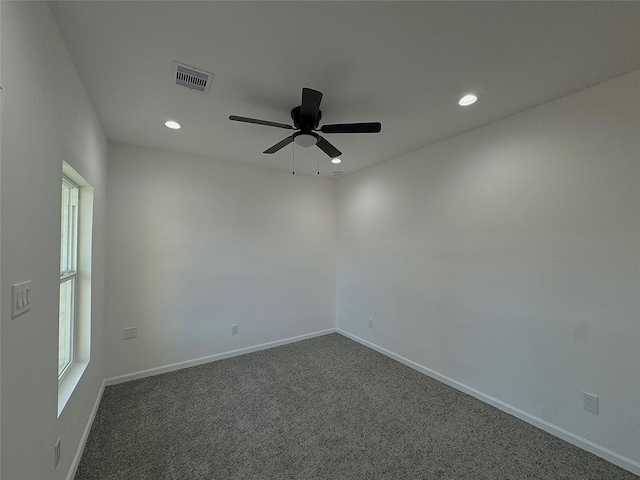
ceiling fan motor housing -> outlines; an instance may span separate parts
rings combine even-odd
[[[317,111],[317,115],[315,119],[303,118],[301,116],[301,106],[297,106],[291,110],[291,117],[294,124],[295,128],[300,130],[304,132],[309,132],[318,128],[322,115],[320,110]]]

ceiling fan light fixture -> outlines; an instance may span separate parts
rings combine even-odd
[[[306,133],[300,133],[294,136],[294,140],[297,144],[303,147],[310,147],[316,144],[318,140],[316,136]]]
[[[343,161],[339,158],[333,158],[332,160],[331,158],[331,163],[335,164],[339,164]]]
[[[168,120],[163,124],[167,127],[171,129],[178,129],[182,128],[182,125],[172,120]]]
[[[465,95],[458,99],[457,104],[464,107],[469,106],[477,102],[480,97],[480,95],[476,93],[470,93]]]

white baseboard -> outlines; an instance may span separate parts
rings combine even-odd
[[[147,377],[178,370],[207,363],[237,356],[271,348],[336,332],[336,328],[333,328],[302,335],[243,348],[207,356],[163,366],[109,378],[105,380],[106,386],[109,386],[133,380]]]
[[[96,399],[82,435],[75,455],[66,478],[69,480],[73,480],[77,471],[90,431],[100,404],[105,387],[105,381],[103,380]]]
[[[446,376],[395,353],[341,329],[337,328],[338,333],[374,350],[426,375],[474,397],[524,421],[576,446],[600,457],[614,464],[635,474],[640,476],[640,463],[619,454],[586,439],[517,408]]]

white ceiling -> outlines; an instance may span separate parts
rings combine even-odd
[[[381,134],[332,134],[325,137],[343,152],[344,163],[336,168],[320,151],[321,173],[330,177],[332,171],[353,172],[640,68],[640,2],[409,2],[231,1],[115,2],[111,1],[55,2],[50,4],[74,62],[110,140],[286,170],[291,170],[293,143],[272,156],[261,152],[290,134],[288,130],[228,121],[231,114],[291,124],[290,110],[299,104],[302,86],[323,91],[321,124],[381,121]],[[208,96],[175,85],[171,66],[174,60],[214,73],[214,80]],[[296,171],[315,174],[319,149],[295,147]],[[456,98],[473,90],[483,96],[475,106],[464,109],[455,105]],[[185,125],[181,131],[170,131],[162,124],[171,118]]]

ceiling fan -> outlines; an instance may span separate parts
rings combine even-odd
[[[318,129],[322,114],[320,107],[323,93],[309,88],[302,88],[302,104],[290,110],[294,126],[280,123],[233,115],[229,116],[229,120],[263,125],[297,131],[290,136],[277,143],[262,153],[273,154],[294,141],[301,146],[308,147],[316,145],[332,159],[338,157],[343,153],[316,132],[327,134],[340,133],[380,133],[382,124],[378,122],[335,124],[324,125]]]

